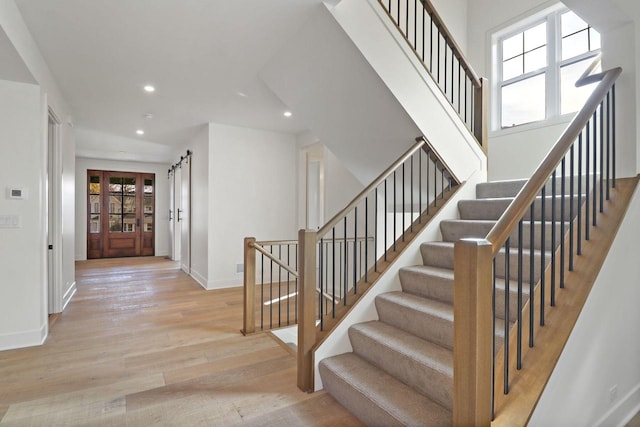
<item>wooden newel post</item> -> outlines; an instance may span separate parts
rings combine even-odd
[[[297,366],[297,379],[298,387],[303,391],[311,392],[314,388],[314,365],[312,349],[316,340],[316,308],[317,304],[316,283],[316,232],[308,230],[299,230],[299,235],[298,298],[298,343]]]
[[[477,140],[480,144],[484,152],[488,154],[488,107],[489,109],[488,100],[489,81],[485,78],[480,78],[480,86],[474,88],[474,127],[473,132]]]
[[[255,273],[256,251],[254,246],[256,239],[252,237],[248,237],[244,239],[244,294],[243,317],[243,334],[247,335],[255,332],[255,297],[256,277]]]
[[[493,259],[491,243],[484,239],[464,239],[455,243],[454,256],[454,381],[453,426],[490,426],[491,420],[492,348],[492,273]]]

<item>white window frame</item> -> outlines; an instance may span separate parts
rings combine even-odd
[[[560,2],[555,5],[532,13],[529,17],[515,21],[491,34],[491,48],[492,79],[493,83],[492,88],[491,125],[491,134],[501,134],[548,126],[570,121],[575,113],[561,114],[561,67],[579,62],[589,58],[594,58],[600,53],[601,49],[590,51],[563,61],[561,49],[562,38],[561,15],[570,10]],[[546,67],[517,76],[503,82],[502,77],[502,41],[547,21],[547,63]],[[511,126],[502,127],[502,87],[511,84],[519,82],[546,72],[545,97],[545,119]]]

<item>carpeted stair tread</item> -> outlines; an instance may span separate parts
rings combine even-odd
[[[525,184],[526,184],[527,180],[507,180],[503,181],[496,181],[476,184],[476,199],[486,198],[515,197]]]
[[[401,292],[389,292],[377,296],[375,302],[380,321],[391,325],[421,338],[450,349],[453,349],[453,305]]]
[[[453,401],[453,351],[419,338],[409,333],[379,321],[371,321],[354,325],[349,330],[350,340],[355,353],[370,363],[427,396],[436,402],[451,410]]]
[[[407,293],[448,303],[453,303],[453,283],[454,275],[451,269],[420,265],[404,267],[399,270],[399,274],[402,290]]]
[[[319,362],[319,370],[325,389],[341,404],[367,425],[372,426],[450,426],[452,422],[451,412],[375,366],[353,353],[347,353],[325,359]]]
[[[458,202],[458,206],[459,214],[461,219],[476,220],[498,220],[513,200],[513,198],[488,198],[486,199],[478,199],[462,200]],[[534,207],[534,220],[539,221],[542,219],[542,197],[537,197]],[[547,196],[545,199],[545,217],[548,222],[552,217],[553,197]],[[557,221],[560,221],[562,210],[561,196],[556,196],[556,205],[555,214]],[[568,222],[570,210],[570,197],[567,196],[564,202],[565,208],[565,217]],[[577,212],[577,196],[574,196],[574,216]],[[526,220],[530,220],[530,212],[528,209],[523,218]]]
[[[445,220],[440,222],[440,228],[443,241],[450,242],[454,242],[464,238],[485,238],[497,222],[496,220]],[[558,246],[562,237],[562,224],[558,219],[555,224],[556,234],[555,245],[552,245],[552,235],[553,225],[551,221],[545,221],[545,248],[548,250]],[[542,221],[536,221],[533,223],[534,235],[534,249],[541,249],[541,237]],[[523,248],[529,248],[531,240],[531,224],[528,220],[523,223]],[[519,241],[517,229],[510,237],[512,246],[516,247]],[[565,231],[568,230],[569,222],[565,218]]]
[[[425,265],[443,268],[453,269],[454,251],[454,242],[438,242],[428,242],[421,244],[420,248],[424,266]],[[496,275],[499,277],[504,277],[505,268],[505,250],[503,247],[496,256]],[[510,279],[517,279],[517,247],[510,247]],[[530,256],[531,252],[528,248],[523,248],[523,269],[526,281],[530,280],[529,279]],[[541,251],[534,249],[534,282],[538,282],[540,275],[540,261]],[[545,257],[547,264],[551,256],[550,251],[545,251]]]

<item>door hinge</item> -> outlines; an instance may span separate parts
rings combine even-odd
[[[48,245],[48,249],[51,250],[53,250],[53,245],[49,244],[51,245]]]

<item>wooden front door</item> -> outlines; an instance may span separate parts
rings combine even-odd
[[[155,174],[88,170],[88,218],[87,241],[87,258],[125,257],[132,256],[154,256],[155,196]]]

